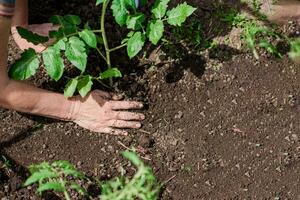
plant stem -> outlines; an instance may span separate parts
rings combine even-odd
[[[101,30],[92,30],[93,33],[101,33],[103,31]]]
[[[96,49],[100,56],[107,62],[107,59],[106,58],[98,47],[96,47]]]
[[[128,45],[127,44],[126,42],[125,44],[123,44],[119,46],[115,47],[111,49],[110,48],[110,52],[112,52],[122,48]]]
[[[108,44],[105,28],[105,20],[106,10],[109,3],[109,0],[105,0],[102,7],[101,19],[101,23],[102,37],[105,49],[106,56],[106,60],[108,68],[109,69],[111,69],[110,51]],[[113,81],[111,77],[109,80],[110,84],[111,87],[113,85]]]
[[[66,200],[71,200],[70,196],[69,195],[65,186],[65,183],[63,179],[61,178],[59,179],[61,183],[65,189],[64,192],[63,192]]]

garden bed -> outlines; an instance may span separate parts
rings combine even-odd
[[[136,148],[142,157],[153,169],[160,182],[165,184],[160,199],[188,200],[209,199],[295,199],[300,198],[299,182],[300,178],[300,124],[300,106],[299,102],[300,88],[300,68],[286,58],[280,59],[264,56],[258,62],[251,54],[243,53],[227,47],[218,49],[217,57],[206,54],[185,55],[180,61],[171,59],[165,64],[157,66],[138,66],[139,60],[131,62],[121,60],[117,61],[126,74],[118,85],[119,90],[124,92],[127,97],[145,102],[147,106],[143,112],[146,116],[142,130],[131,131],[129,137],[120,137],[91,133],[73,124],[34,117],[11,111],[0,109],[0,151],[13,165],[8,172],[0,171],[0,197],[4,199],[38,199],[33,188],[21,188],[21,184],[28,174],[26,169],[30,164],[45,161],[68,160],[89,175],[99,177],[104,180],[119,174],[120,167],[124,166],[129,173],[134,171],[118,154],[128,148]],[[50,1],[34,1],[31,6],[32,12],[31,20],[35,22],[43,21],[54,14],[59,14],[71,10],[76,14],[92,19],[100,13],[94,6],[94,2],[80,5],[74,1],[63,2]],[[198,11],[199,20],[211,18],[214,14],[207,5],[209,2],[193,0],[188,3],[206,8]],[[45,79],[34,79],[37,85],[60,91],[60,86]],[[17,57],[19,53],[11,40],[10,49],[10,61]],[[53,194],[47,193],[44,199],[60,199]],[[228,34],[230,29],[213,37],[220,37]],[[159,54],[153,56],[158,60]]]

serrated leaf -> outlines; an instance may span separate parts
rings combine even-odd
[[[88,75],[86,75],[79,79],[77,87],[78,91],[81,96],[81,97],[85,97],[91,90],[91,88],[93,84],[92,77]]]
[[[59,40],[52,46],[55,48],[61,50],[65,50],[66,46],[66,42],[67,40],[68,39],[64,38]]]
[[[64,169],[75,169],[75,168],[69,161],[63,160],[59,160],[52,163],[53,168],[54,167],[56,167]]]
[[[97,6],[104,2],[104,0],[96,0],[96,6]]]
[[[126,23],[128,29],[138,30],[142,29],[143,25],[143,23],[145,20],[145,15],[143,13],[139,13],[137,14],[132,16],[128,16]]]
[[[61,57],[60,50],[56,48],[52,47],[50,47],[42,53],[42,55],[46,71],[53,80],[57,81],[62,77],[64,70],[64,63],[62,58]]]
[[[84,42],[79,39],[78,37],[72,36],[72,38],[71,36],[66,44],[66,49],[65,54],[68,60],[76,67],[83,72],[84,72],[86,67],[87,61],[87,55]]]
[[[53,190],[57,192],[62,192],[66,190],[66,189],[61,183],[57,182],[49,182],[41,184],[40,184],[37,190],[37,192],[41,193],[41,192],[49,190]]]
[[[79,35],[90,47],[95,48],[97,47],[97,39],[95,34],[91,31],[87,29],[82,30],[84,31],[79,32]]]
[[[145,38],[143,34],[141,32],[137,32],[128,40],[127,45],[127,52],[129,57],[132,58],[138,54],[142,49],[142,46],[143,48],[145,42]]]
[[[52,38],[61,38],[67,35],[71,34],[76,33],[77,29],[76,23],[78,23],[78,21],[74,17],[70,17],[73,15],[69,15],[69,17],[64,17],[57,15],[55,15],[50,18],[50,22],[56,25],[60,25],[60,28],[56,31],[51,31],[49,32],[49,36]]]
[[[78,80],[75,78],[76,79],[71,79],[67,84],[64,90],[64,96],[67,98],[72,97],[74,94],[76,90],[78,84]]]
[[[39,66],[39,60],[35,51],[34,50],[30,48],[22,53],[21,58],[15,62],[13,66],[10,68],[9,73],[10,77],[17,80],[23,80],[27,79],[35,74]]]
[[[101,73],[99,77],[100,79],[104,79],[113,78],[122,77],[122,75],[120,71],[116,68],[112,68],[110,69],[109,69]]]
[[[113,0],[112,3],[111,7],[113,14],[114,17],[117,23],[121,26],[125,25],[126,23],[127,17],[129,16],[130,12],[130,10],[136,10],[135,0]]]
[[[158,19],[162,19],[165,15],[168,7],[168,2],[169,4],[170,0],[156,0],[156,1],[151,11],[157,20]]]
[[[58,174],[52,171],[46,169],[42,169],[42,170],[37,171],[39,172],[34,173],[25,181],[24,186],[28,186],[36,182],[38,182],[43,180],[47,178],[54,178],[59,176]]]
[[[197,9],[189,5],[185,2],[183,3],[178,5],[178,6],[167,12],[168,19],[167,21],[170,25],[177,26],[181,26],[183,22],[185,22],[187,18],[188,17]]]
[[[162,20],[158,20],[154,22],[151,22],[148,29],[148,36],[150,41],[155,45],[157,44],[162,37],[163,35],[164,29],[164,25]]]
[[[71,183],[70,188],[76,191],[82,195],[88,195],[87,191],[82,187],[78,184],[76,183]]]
[[[81,24],[81,20],[79,16],[75,15],[67,15],[65,16],[64,17],[64,18],[67,22],[71,24],[76,25],[76,26]]]
[[[30,42],[36,45],[39,44],[47,42],[49,40],[48,37],[42,36],[32,32],[33,31],[29,31],[29,30],[22,27],[17,27],[17,30],[20,36],[25,39],[29,42]]]
[[[143,164],[143,163],[136,154],[137,153],[134,153],[129,151],[125,151],[121,153],[123,157],[127,159],[133,164],[138,167],[142,166]]]

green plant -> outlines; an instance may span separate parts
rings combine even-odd
[[[4,156],[2,154],[1,157],[3,159],[1,159],[3,162],[3,164],[0,168],[1,170],[1,168],[4,169],[10,169],[12,166],[11,162]]]
[[[151,169],[143,163],[135,153],[126,151],[121,154],[132,163],[137,169],[135,175],[130,179],[126,177],[122,176],[106,182],[100,182],[95,179],[95,181],[101,190],[101,195],[98,197],[102,200],[133,200],[137,199],[146,200],[154,200],[158,198],[159,191],[160,187]],[[86,178],[83,173],[79,171],[67,161],[56,161],[51,164],[44,162],[43,163],[29,166],[31,175],[23,185],[26,186],[34,184],[38,184],[37,192],[42,193],[43,191],[52,190],[58,193],[63,193],[66,200],[70,200],[70,190],[76,191],[83,196],[90,198],[90,196],[85,188],[76,183],[77,180],[88,180],[93,183],[93,180]]]
[[[226,14],[221,16],[221,20],[225,21],[226,22],[232,26],[238,27],[242,29],[242,32],[241,39],[246,43],[247,47],[251,50],[253,54],[256,59],[260,59],[257,50],[258,48],[262,48],[266,50],[268,52],[276,56],[277,57],[281,58],[282,56],[281,54],[276,47],[276,46],[271,43],[275,39],[280,39],[282,36],[278,34],[270,28],[258,24],[255,19],[251,19],[246,16],[247,15],[241,14],[239,13],[234,10],[232,10]],[[252,1],[255,2],[257,1]]]
[[[29,168],[31,175],[24,184],[24,186],[28,186],[37,183],[38,187],[37,192],[40,193],[47,190],[52,190],[58,192],[62,192],[66,200],[71,200],[70,195],[68,189],[72,189],[78,192],[83,195],[87,195],[87,191],[74,181],[69,180],[72,179],[78,179],[82,180],[87,178],[71,164],[67,161],[56,161],[51,164],[44,162],[40,164],[35,165],[31,165]]]
[[[159,190],[160,187],[157,183],[152,171],[150,167],[144,165],[144,163],[132,152],[127,151],[122,153],[123,156],[129,160],[137,167],[137,171],[131,180],[126,177],[122,176],[102,184],[101,189],[102,187],[102,193],[100,199],[103,200],[133,200],[137,199],[146,200],[154,200],[158,198]]]
[[[15,79],[22,80],[27,79],[35,74],[39,66],[40,62],[43,62],[47,73],[53,80],[57,81],[63,76],[64,70],[64,61],[61,53],[80,71],[80,75],[69,80],[66,86],[64,93],[66,97],[72,97],[77,90],[82,97],[86,96],[91,89],[94,81],[97,81],[105,85],[102,80],[109,79],[112,86],[112,78],[122,76],[121,72],[115,67],[111,61],[111,53],[126,46],[129,58],[135,57],[142,49],[147,39],[153,44],[157,45],[163,36],[166,24],[173,26],[181,26],[186,20],[196,9],[185,2],[178,5],[172,9],[168,9],[168,4],[170,0],[156,0],[150,11],[151,15],[143,13],[139,10],[135,0],[112,0],[110,8],[117,24],[128,29],[128,33],[125,39],[122,40],[120,45],[116,47],[110,48],[109,41],[106,32],[105,22],[107,14],[107,10],[110,4],[110,0],[97,0],[96,5],[102,5],[102,10],[100,20],[100,28],[92,31],[88,24],[82,25],[80,17],[74,15],[60,16],[53,16],[50,20],[53,24],[61,26],[58,30],[49,32],[49,38],[38,35],[18,26],[18,31],[21,36],[30,42],[37,44],[48,42],[51,37],[52,44],[41,53],[36,53],[33,49],[29,49],[24,52],[21,57],[11,68],[9,72],[10,76]],[[86,73],[86,69],[88,57],[88,53],[91,49],[95,49],[103,60],[104,59],[107,65],[106,70],[98,76],[94,77]],[[140,0],[141,7],[146,4],[146,0]]]
[[[290,48],[289,57],[294,60],[299,59],[300,57],[300,38],[298,38],[296,39],[291,41],[290,44]]]

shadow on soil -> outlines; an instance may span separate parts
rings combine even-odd
[[[35,127],[30,127],[19,132],[17,135],[10,139],[6,141],[0,143],[0,188],[2,187],[1,184],[6,184],[4,183],[9,182],[9,187],[10,191],[14,192],[22,189],[22,185],[28,176],[29,172],[27,168],[20,164],[6,153],[5,149],[17,144],[26,138],[31,137],[34,133],[34,132],[40,128],[40,126],[33,126]],[[60,198],[53,193],[51,192],[46,192],[41,196],[46,200],[60,200]],[[5,164],[6,162],[8,166],[4,166]]]

